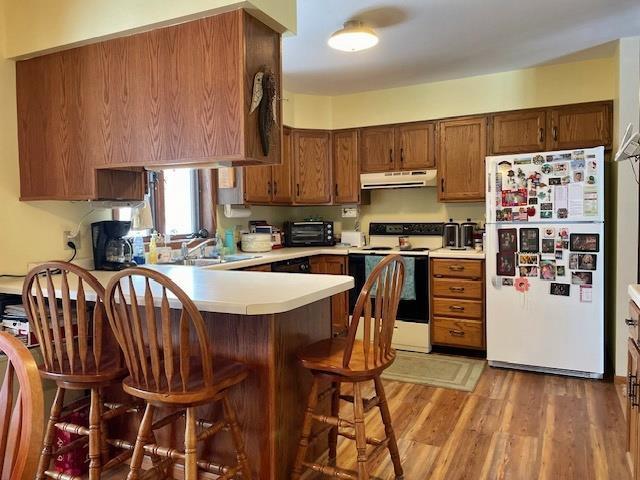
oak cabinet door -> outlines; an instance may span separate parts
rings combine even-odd
[[[394,127],[368,127],[361,130],[361,167],[363,172],[369,173],[391,171],[396,170],[396,165],[394,153]]]
[[[310,257],[310,273],[315,274],[346,275],[348,270],[347,261],[347,257],[343,256],[325,255]],[[348,325],[348,292],[342,292],[342,293],[332,296],[331,301],[332,331],[333,335],[340,335],[346,332]]]
[[[547,144],[548,150],[558,150],[604,146],[610,149],[611,143],[612,110],[610,101],[599,103],[572,105],[550,109],[547,120],[549,133]]]
[[[358,156],[358,130],[352,130],[337,131],[333,133],[333,162],[334,184],[334,203],[338,204],[357,203],[360,201],[360,172]]]
[[[546,126],[546,113],[543,109],[534,111],[514,112],[496,114],[492,116],[491,141],[491,145],[492,153],[497,155],[506,154],[528,153],[545,150]]]
[[[440,122],[438,126],[439,140],[438,173],[439,184],[438,188],[440,201],[475,202],[484,200],[485,192],[485,168],[487,125],[487,117],[481,116],[479,117],[468,117]]]
[[[282,153],[282,164],[272,166],[272,203],[279,204],[289,204],[293,201],[292,175],[292,170],[293,136],[290,128],[283,128]]]
[[[396,158],[397,164],[401,170],[411,170],[431,168],[435,168],[435,154],[434,150],[435,136],[434,124],[431,122],[420,122],[396,127],[395,138],[397,143],[396,148]]]
[[[245,200],[247,203],[260,204],[269,204],[271,201],[272,183],[271,174],[271,166],[252,166],[250,167],[244,167],[245,194]]]
[[[322,204],[331,202],[331,191],[330,132],[315,130],[297,130],[293,132],[294,162],[294,170],[295,188],[294,195],[295,203],[302,204]]]
[[[638,396],[640,393],[638,386],[638,369],[640,358],[640,354],[638,348],[633,340],[629,337],[628,342],[627,405],[627,450],[629,453],[631,462],[632,478],[635,479],[640,478],[639,452],[640,446],[639,437],[640,431],[638,423],[640,419],[638,403]]]

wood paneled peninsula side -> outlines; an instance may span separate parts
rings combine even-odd
[[[242,362],[250,367],[251,372],[247,380],[230,392],[230,399],[236,408],[246,443],[246,450],[256,479],[280,479],[289,478],[302,425],[303,410],[299,408],[306,401],[311,383],[311,375],[300,366],[294,354],[302,347],[331,336],[331,297],[354,287],[353,277],[341,275],[297,275],[282,273],[219,271],[180,266],[156,266],[155,269],[167,275],[183,289],[203,314],[214,354],[213,365],[216,357]],[[225,461],[233,460],[231,444],[220,437],[213,440],[205,446],[207,455]],[[158,442],[182,448],[182,433],[166,429],[158,431]],[[119,431],[109,431],[116,438],[135,438],[136,428],[135,421],[128,426],[122,426]],[[179,328],[180,313],[178,300],[169,296],[176,336]],[[113,272],[93,272],[103,286],[107,284]],[[62,296],[60,279],[54,276],[56,296]],[[16,285],[13,289],[0,286],[3,293],[19,293],[20,285]],[[203,405],[201,418],[206,418],[212,407]],[[71,298],[76,298],[75,286],[70,284]],[[154,297],[161,298],[161,292],[154,292]],[[125,298],[129,299],[125,288]]]

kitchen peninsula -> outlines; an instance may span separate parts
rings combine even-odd
[[[294,353],[303,346],[331,335],[330,297],[353,288],[353,277],[337,275],[296,275],[277,273],[230,271],[216,271],[193,267],[156,266],[155,269],[167,275],[182,288],[202,312],[215,356],[243,362],[250,366],[252,372],[247,380],[232,390],[230,396],[237,409],[245,436],[247,453],[252,462],[255,478],[266,479],[281,479],[289,477],[302,422],[303,411],[299,406],[305,403],[311,378],[298,364]],[[0,293],[21,294],[22,279],[0,280]],[[182,440],[176,432],[160,430],[158,440],[166,444],[169,438],[179,445]],[[97,271],[93,274],[104,286],[114,273]],[[132,421],[129,431],[111,432],[114,436],[134,436],[137,425]],[[218,439],[211,450],[225,455],[227,446]],[[179,324],[179,310],[174,310],[176,331]],[[56,294],[60,293],[60,282],[55,284]],[[70,285],[72,298],[75,298],[74,286]]]

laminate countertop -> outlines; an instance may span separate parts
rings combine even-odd
[[[636,305],[640,307],[640,285],[636,284],[630,284],[628,287],[628,294],[630,298]]]
[[[286,312],[354,288],[354,280],[351,276],[335,275],[313,275],[282,273],[229,271],[218,271],[207,268],[153,265],[147,267],[167,275],[192,299],[199,310],[206,312],[252,315],[274,314]],[[21,294],[23,282],[23,278],[0,278],[0,293],[13,294]],[[114,274],[113,272],[92,271],[100,283],[105,286]],[[54,275],[54,286],[57,296],[61,294],[60,277]],[[174,296],[168,296],[171,308],[179,308],[180,304]],[[76,288],[70,276],[70,297],[75,298]],[[153,295],[160,301],[160,289],[156,287]],[[123,292],[128,301],[128,286],[123,284]],[[141,286],[137,291],[143,291]]]

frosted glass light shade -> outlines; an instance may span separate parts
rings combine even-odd
[[[343,28],[332,34],[328,41],[328,45],[332,48],[347,52],[354,52],[364,50],[375,46],[379,40],[377,35],[374,30],[360,22],[354,21],[350,21],[345,23]]]

